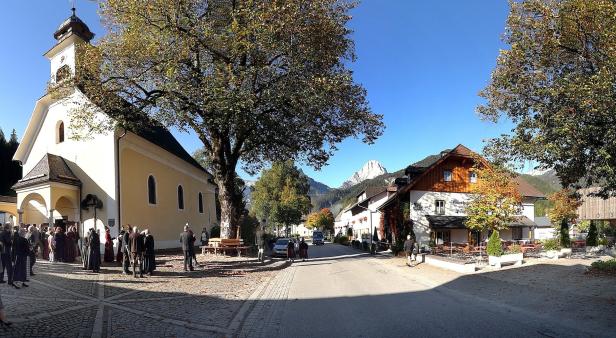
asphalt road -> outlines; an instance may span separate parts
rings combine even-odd
[[[499,299],[499,286],[497,281],[486,281],[486,296],[478,296],[483,288],[477,281],[477,277],[457,279],[455,283],[436,285],[425,277],[413,273],[413,268],[405,268],[385,262],[386,258],[372,257],[349,248],[333,244],[318,247],[309,246],[310,259],[305,262],[296,261],[289,269],[294,269],[286,300],[278,305],[276,323],[261,323],[270,326],[264,336],[273,337],[495,337],[567,337],[616,336],[604,328],[593,326],[591,322],[565,320],[561,317],[544,313],[532,302],[540,297],[522,288],[512,297],[524,297],[529,306],[513,306],[505,299]],[[473,288],[478,292],[465,292]],[[512,293],[508,292],[506,297],[511,297]]]

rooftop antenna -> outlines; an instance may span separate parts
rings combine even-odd
[[[76,0],[72,0],[72,6],[71,10],[72,12],[72,16],[76,16]]]

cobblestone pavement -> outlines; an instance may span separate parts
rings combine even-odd
[[[0,330],[0,337],[211,337],[233,336],[240,325],[249,307],[246,300],[256,297],[277,273],[287,265],[285,261],[269,261],[261,265],[253,259],[198,255],[201,265],[193,272],[182,272],[182,258],[178,255],[157,256],[157,270],[154,276],[142,278],[122,275],[119,266],[103,266],[101,273],[97,274],[81,270],[78,264],[39,262],[35,265],[35,276],[31,276],[28,288],[16,289],[0,284],[0,294],[9,320],[15,324],[10,328]]]

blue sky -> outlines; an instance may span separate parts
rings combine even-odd
[[[339,151],[320,172],[305,166],[301,166],[309,176],[335,188],[368,160],[377,159],[390,171],[398,170],[428,155],[461,143],[475,150],[482,150],[483,140],[510,131],[511,125],[504,123],[496,125],[480,121],[474,109],[482,101],[476,93],[487,84],[499,50],[507,47],[500,41],[508,11],[507,0],[444,0],[440,1],[400,0],[364,0],[353,12],[352,26],[358,59],[352,66],[356,81],[367,88],[369,101],[373,110],[384,115],[386,129],[382,137],[373,145],[365,145],[358,140],[350,139],[339,145]],[[49,64],[42,54],[54,45],[53,33],[59,24],[70,15],[70,0],[37,0],[33,1],[4,1],[0,6],[0,31],[4,32],[2,51],[0,55],[0,127],[8,134],[14,127],[21,139],[36,100],[43,94],[49,75]],[[77,1],[77,13],[99,37],[104,33],[93,2]],[[200,145],[198,139],[192,135],[174,133],[190,153]]]

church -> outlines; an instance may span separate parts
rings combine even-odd
[[[103,243],[105,226],[111,228],[111,237],[116,237],[122,226],[129,224],[143,229],[148,228],[156,239],[157,249],[179,247],[179,234],[188,222],[198,234],[204,226],[209,229],[216,222],[215,195],[216,186],[212,181],[212,175],[195,161],[164,126],[146,119],[137,131],[118,128],[105,134],[94,134],[85,139],[74,138],[70,125],[71,109],[80,102],[88,102],[87,96],[76,87],[68,97],[60,98],[48,92],[37,101],[13,160],[22,164],[24,176],[13,187],[17,194],[17,205],[18,222],[24,224],[53,224],[64,227],[71,224],[78,224],[81,236],[92,227],[100,231]],[[75,75],[79,58],[79,44],[88,44],[95,37],[86,24],[76,16],[73,9],[73,14],[59,26],[53,35],[56,40],[55,45],[43,55],[51,62],[51,86]],[[101,118],[109,118],[100,110]]]

